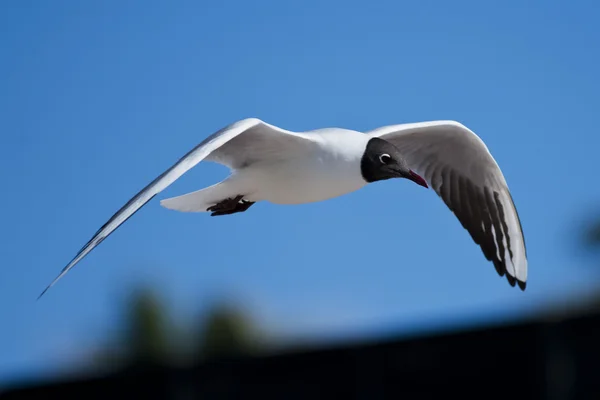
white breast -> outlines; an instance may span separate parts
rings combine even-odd
[[[320,130],[313,131],[316,145],[314,150],[308,158],[289,159],[274,165],[257,165],[238,172],[238,178],[245,180],[256,189],[245,198],[251,201],[265,200],[277,204],[296,204],[320,201],[343,195],[357,190],[366,185],[361,173],[360,166],[361,159],[365,149],[368,137],[360,132],[344,130]]]

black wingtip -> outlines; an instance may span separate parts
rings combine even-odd
[[[512,287],[515,287],[517,281],[516,278],[515,278],[508,273],[506,273],[506,277],[509,283]]]
[[[48,289],[49,288],[47,288],[43,290],[38,296],[36,300],[37,301],[39,301],[41,297],[45,294]]]
[[[40,299],[48,290],[52,285],[48,285],[38,296],[36,300],[36,301],[40,300]]]
[[[526,289],[527,284],[526,281],[522,281],[512,276],[508,273],[506,273],[506,276],[507,280],[511,286],[512,287],[518,286],[521,290],[521,291],[525,291]]]

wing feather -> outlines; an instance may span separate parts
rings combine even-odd
[[[525,291],[527,278],[527,259],[525,243],[521,222],[503,174],[484,142],[473,132],[460,123],[453,121],[429,121],[418,123],[385,126],[366,133],[370,135],[380,137],[389,141],[398,147],[406,159],[410,167],[423,176],[446,205],[455,215],[461,224],[469,233],[472,239],[481,249],[486,259],[492,262],[499,276],[505,276],[511,286],[518,284],[521,289]]]
[[[39,296],[38,299],[61,278],[90,252],[155,196],[204,159],[210,159],[217,162],[225,160],[226,165],[234,167],[249,163],[258,158],[258,154],[262,151],[269,153],[262,155],[268,157],[281,152],[283,146],[294,147],[298,148],[297,143],[302,140],[307,141],[303,135],[283,130],[255,118],[249,118],[232,123],[209,136],[181,158],[172,166],[141,190],[122,207],[103,225],[62,270],[58,276],[49,284]],[[243,141],[236,146],[228,146],[228,144],[240,137],[245,137]],[[259,145],[243,147],[244,143],[252,143],[253,138]]]

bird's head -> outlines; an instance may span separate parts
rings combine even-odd
[[[369,140],[361,160],[361,172],[364,179],[369,183],[392,178],[405,178],[427,188],[428,186],[425,180],[420,176],[411,170],[397,148],[391,143],[383,139],[375,137]]]

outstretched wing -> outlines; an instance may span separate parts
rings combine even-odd
[[[272,157],[278,157],[292,149],[302,148],[298,143],[306,143],[310,140],[300,133],[295,133],[281,129],[255,118],[249,118],[231,124],[209,136],[185,155],[180,160],[150,183],[132,198],[107,221],[81,249],[39,296],[38,299],[51,287],[92,250],[157,194],[163,190],[204,159],[220,162],[233,168],[253,163],[257,160]]]
[[[510,192],[502,172],[483,141],[473,132],[458,122],[452,121],[431,121],[427,122],[386,126],[367,132],[368,135],[380,137],[389,141],[399,148],[411,168],[424,177],[469,233],[476,244],[480,246],[487,260],[492,261],[499,275],[505,276],[512,287],[518,282],[520,289],[525,290],[527,277],[527,259],[525,243],[521,223]]]

